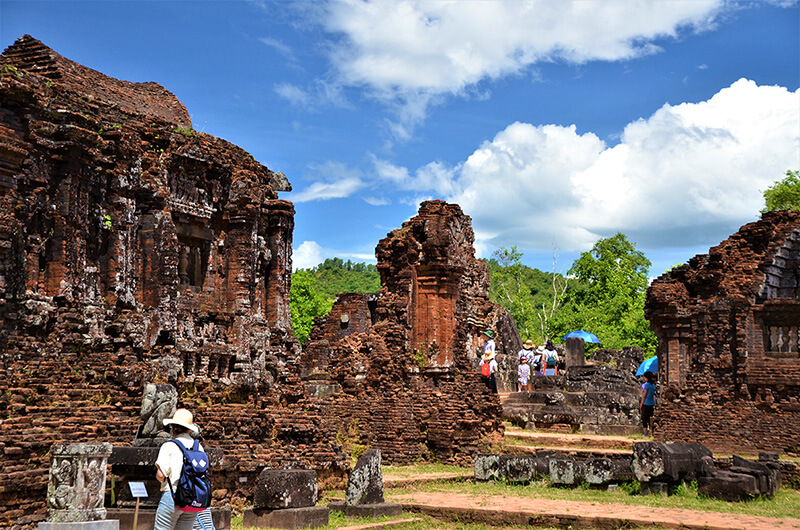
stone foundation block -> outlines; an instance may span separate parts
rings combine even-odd
[[[606,458],[596,458],[585,461],[585,479],[587,483],[596,485],[633,480],[633,473],[630,468],[631,459],[613,460]]]
[[[297,529],[309,527],[313,528],[327,525],[329,521],[329,509],[326,507],[307,507],[303,508],[292,508],[276,510],[270,510],[248,509],[244,511],[243,518],[243,527]]]
[[[98,521],[78,522],[43,522],[38,525],[38,530],[119,530],[119,521],[113,520],[96,520]]]
[[[107,508],[107,520],[115,520],[119,523],[118,530],[134,530],[133,523],[135,508],[117,508]],[[231,526],[231,512],[230,508],[219,509],[212,507],[211,511],[213,523],[216,530],[230,530]],[[155,522],[155,509],[142,509],[140,505],[137,523],[138,529],[150,529],[154,528]]]
[[[633,446],[633,459],[631,467],[637,480],[644,482],[662,482],[679,483],[684,480],[694,480],[705,473],[705,467],[702,462],[704,457],[709,457],[713,456],[710,450],[698,443],[635,442]]]
[[[280,509],[313,507],[318,499],[318,488],[317,475],[314,470],[278,470],[264,469],[257,479],[253,502],[254,509],[261,509],[276,510]]]
[[[640,495],[668,495],[669,491],[669,483],[663,482],[643,482],[641,484]]]
[[[384,516],[388,517],[402,515],[402,505],[394,503],[385,503],[364,504],[349,506],[345,506],[344,513],[347,516],[351,517],[378,518]]]
[[[569,458],[550,459],[549,466],[550,479],[553,484],[562,485],[577,485],[585,480],[585,463]]]
[[[745,500],[758,495],[759,491],[756,477],[748,474],[728,472],[729,471],[718,471],[713,477],[701,477],[698,481],[698,493],[709,497],[716,498],[732,502]]]
[[[530,482],[541,476],[549,476],[549,469],[548,458],[540,456],[526,455],[501,455],[485,454],[476,456],[475,461],[475,479],[480,481],[501,480],[517,483],[525,483]]]

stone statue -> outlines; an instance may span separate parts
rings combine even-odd
[[[170,433],[165,430],[162,420],[172,417],[177,407],[177,391],[172,385],[147,383],[144,389],[140,414],[142,421],[132,445],[137,446],[158,446],[171,438]]]

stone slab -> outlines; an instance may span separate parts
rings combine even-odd
[[[120,530],[119,521],[106,519],[105,520],[82,522],[43,522],[38,525],[38,530]]]
[[[299,529],[309,527],[313,528],[327,525],[329,520],[329,507],[307,507],[305,508],[295,508],[276,510],[260,510],[248,509],[244,511],[243,518],[243,527]]]
[[[402,505],[395,503],[385,503],[366,504],[346,506],[344,512],[345,516],[354,517],[372,518],[374,519],[385,516],[389,517],[402,515]]]
[[[133,521],[135,508],[107,508],[107,520],[113,519],[119,522],[118,530],[133,530]],[[216,530],[230,530],[231,526],[231,512],[230,508],[213,508],[211,509],[214,526]],[[153,530],[155,523],[155,510],[151,509],[142,509],[140,505],[137,523],[137,530]]]
[[[253,510],[279,510],[283,509],[313,507],[318,502],[318,484],[316,471],[299,469],[289,470],[280,470],[264,469],[257,478],[255,490],[253,496]]]

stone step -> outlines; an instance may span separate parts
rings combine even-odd
[[[519,454],[539,455],[556,453],[561,456],[567,456],[580,459],[601,458],[629,457],[633,454],[631,450],[574,448],[568,447],[553,446],[549,447],[544,446],[540,447],[535,447],[523,445],[506,444],[506,448],[507,452],[513,452]]]
[[[505,430],[505,440],[520,440],[542,446],[570,447],[596,449],[612,449],[631,450],[635,438],[623,436],[573,434],[552,433],[524,430],[518,427],[507,426]]]

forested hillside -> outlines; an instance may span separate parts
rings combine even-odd
[[[523,340],[531,339],[538,345],[549,339],[560,343],[564,335],[572,330],[582,329],[593,333],[601,339],[603,347],[620,349],[626,346],[638,346],[653,354],[657,343],[643,312],[650,262],[622,233],[612,237],[599,240],[590,251],[583,253],[572,265],[565,275],[541,271],[522,264],[523,254],[514,247],[497,251],[492,258],[486,261],[491,276],[490,299],[508,309],[514,318]],[[313,318],[329,313],[337,294],[349,292],[377,293],[380,289],[380,278],[375,265],[332,258],[311,269],[301,269],[292,274],[291,305],[293,330],[301,343],[305,343],[313,325]]]
[[[338,294],[352,292],[377,293],[380,289],[380,278],[375,265],[345,261],[340,258],[330,258],[312,269],[301,269],[293,273],[290,300],[293,330],[301,343],[305,343],[313,325],[313,318],[328,314]]]

